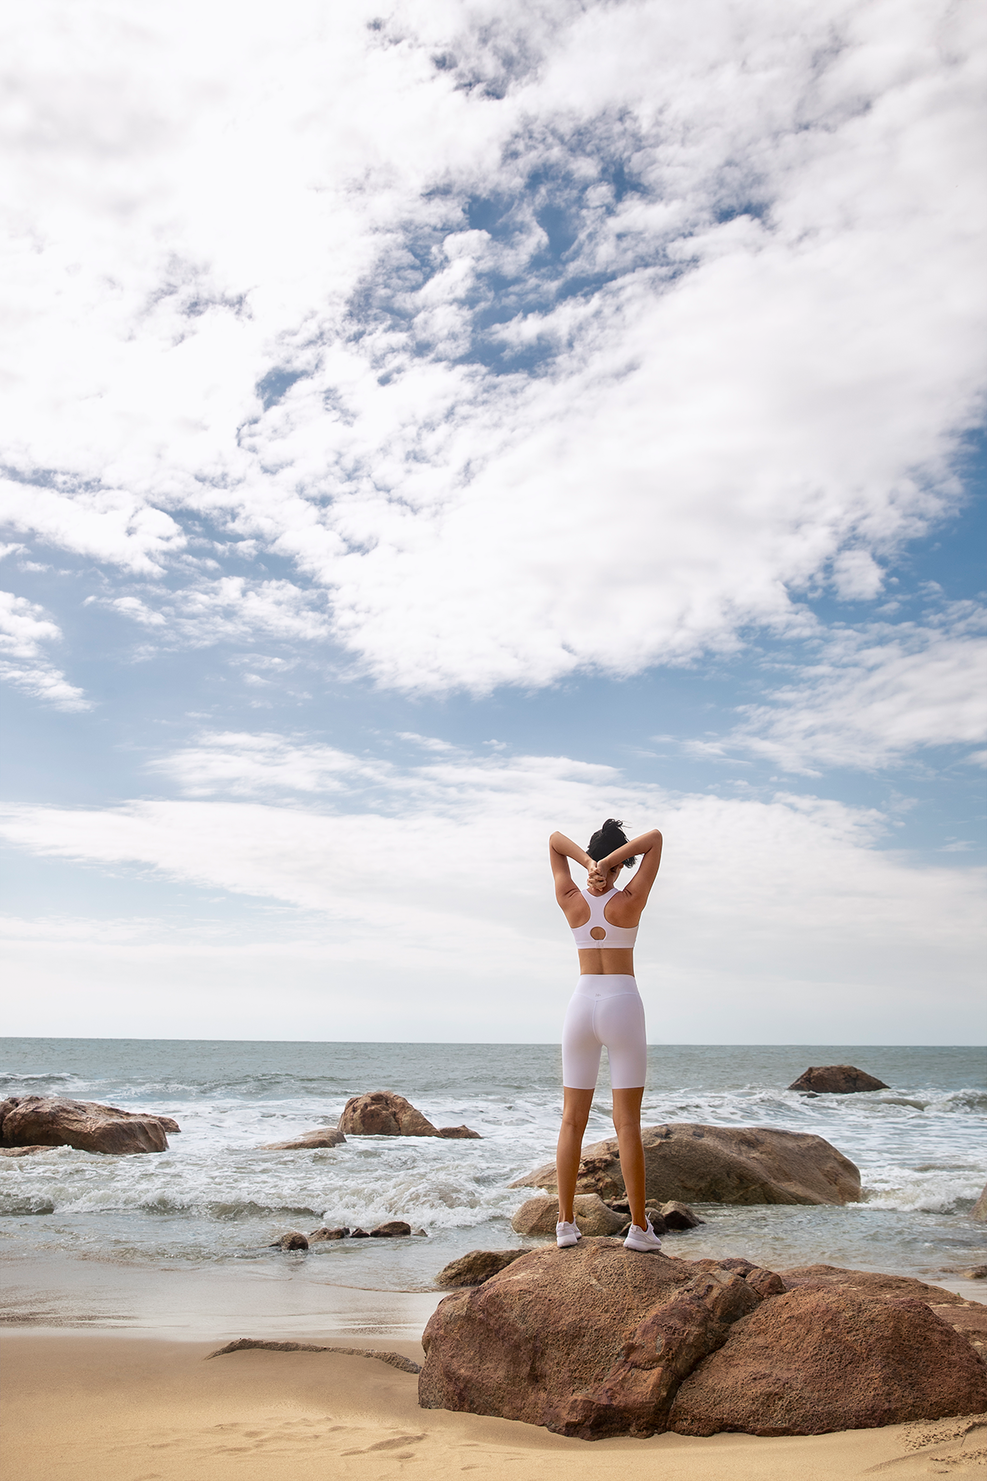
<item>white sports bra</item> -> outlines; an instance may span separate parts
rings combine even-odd
[[[595,896],[584,890],[579,891],[590,905],[590,919],[579,927],[571,928],[577,949],[604,948],[632,948],[635,944],[639,927],[627,928],[616,926],[606,919],[604,914],[606,905],[617,892],[616,887],[602,896]],[[605,934],[601,939],[592,937],[591,930],[601,927]]]

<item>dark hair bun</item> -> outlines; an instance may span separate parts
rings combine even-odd
[[[623,821],[609,817],[598,831],[594,833],[587,847],[587,853],[596,861],[602,860],[614,850],[628,841],[624,829]],[[634,856],[623,861],[626,867],[633,866],[637,860]]]

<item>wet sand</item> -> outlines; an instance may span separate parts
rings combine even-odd
[[[987,1463],[987,1417],[910,1424],[812,1437],[768,1438],[723,1434],[703,1440],[664,1434],[647,1440],[613,1439],[588,1444],[510,1421],[417,1408],[417,1378],[372,1358],[331,1353],[246,1350],[208,1359],[218,1344],[115,1335],[39,1335],[17,1332],[0,1341],[2,1357],[3,1481],[336,1481],[390,1481],[401,1476],[478,1481],[540,1481],[554,1473],[573,1481],[608,1481],[643,1472],[673,1481],[838,1481],[870,1475],[906,1478],[983,1476]],[[421,1346],[413,1340],[357,1340],[349,1333],[321,1340],[388,1349],[420,1361]]]

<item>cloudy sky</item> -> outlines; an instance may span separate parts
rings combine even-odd
[[[982,1041],[985,701],[982,188],[983,13],[942,0],[355,0],[234,6],[231,0],[43,0],[9,16],[3,46],[2,452],[6,907],[10,1033],[174,1037],[543,1041],[555,1039],[576,966],[545,863],[552,827],[584,840],[608,813],[664,832],[666,854],[637,961],[653,1042],[958,1043]]]

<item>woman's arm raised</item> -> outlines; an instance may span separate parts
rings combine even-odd
[[[556,898],[560,906],[564,909],[574,895],[579,893],[578,887],[572,879],[569,867],[569,859],[573,859],[588,870],[595,865],[586,850],[556,830],[550,837],[550,861],[554,879]]]
[[[659,830],[653,829],[615,849],[598,863],[597,868],[604,873],[616,864],[621,864],[628,858],[641,854],[641,864],[622,892],[642,908],[646,902],[657,875],[661,859],[663,840]]]

